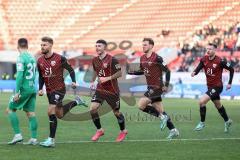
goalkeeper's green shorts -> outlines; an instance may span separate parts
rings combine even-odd
[[[12,110],[23,110],[27,112],[35,112],[36,95],[36,94],[37,93],[33,93],[29,94],[21,94],[20,98],[18,102],[14,102],[13,99],[14,95],[10,98],[9,105],[9,109]]]

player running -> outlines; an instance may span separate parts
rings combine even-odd
[[[232,121],[228,116],[224,107],[221,103],[220,100],[220,95],[223,89],[222,77],[223,69],[227,69],[229,72],[229,80],[225,90],[229,90],[231,87],[234,71],[233,67],[225,60],[215,55],[215,49],[218,47],[214,44],[210,43],[207,47],[207,55],[206,55],[201,59],[199,64],[196,69],[192,72],[191,76],[193,77],[199,73],[201,69],[204,69],[207,81],[207,85],[208,89],[206,93],[200,98],[199,102],[200,110],[200,114],[201,120],[195,128],[196,132],[202,130],[205,126],[206,109],[206,105],[210,99],[212,101],[225,122],[225,127],[224,132],[228,132],[230,127],[232,123]]]
[[[55,147],[55,135],[57,127],[57,117],[61,118],[70,110],[74,107],[78,105],[85,105],[83,101],[78,97],[76,97],[76,100],[68,103],[62,106],[62,101],[66,93],[66,89],[64,81],[63,72],[65,68],[68,71],[72,80],[72,88],[76,88],[76,84],[75,73],[71,66],[68,62],[66,58],[56,53],[52,52],[53,39],[49,37],[42,37],[41,50],[43,55],[38,59],[39,81],[39,93],[38,91],[39,96],[43,96],[43,85],[45,84],[46,88],[47,96],[49,104],[48,108],[48,112],[50,129],[50,133],[48,138],[44,142],[40,142],[40,145],[46,147]]]
[[[117,119],[120,128],[120,132],[117,138],[116,139],[117,142],[120,142],[124,140],[128,132],[125,128],[125,119],[123,114],[119,111],[120,109],[120,99],[118,83],[117,78],[121,77],[122,75],[121,68],[119,62],[113,57],[106,53],[107,42],[104,40],[98,40],[96,43],[96,51],[98,55],[98,56],[93,59],[92,62],[93,67],[94,71],[91,88],[95,90],[94,82],[98,76],[99,80],[96,89],[91,101],[91,111],[90,111],[92,118],[93,122],[96,126],[97,130],[95,134],[92,138],[92,141],[97,141],[100,137],[104,135],[104,131],[102,128],[98,112],[98,109],[102,103],[106,100],[106,101],[110,106],[112,108],[113,112]]]
[[[144,97],[140,98],[138,104],[140,110],[147,113],[157,117],[160,117],[161,121],[160,122],[160,127],[162,131],[166,126],[167,126],[170,131],[170,132],[167,138],[170,139],[179,136],[179,132],[175,127],[172,122],[170,118],[164,110],[161,97],[162,93],[167,91],[170,79],[170,71],[166,65],[165,65],[161,56],[159,56],[154,52],[152,50],[154,46],[154,41],[150,38],[144,38],[143,41],[143,49],[144,55],[140,57],[140,70],[138,71],[132,71],[128,66],[127,69],[127,73],[131,75],[145,75],[148,87],[148,89],[146,93],[145,91]],[[164,85],[163,83],[162,76],[163,72],[166,72],[166,81]]]

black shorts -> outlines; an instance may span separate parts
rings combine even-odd
[[[162,96],[161,98],[162,92],[163,91],[159,88],[155,89],[149,88],[148,91],[145,92],[144,95],[145,96],[151,100],[151,103],[160,102],[162,101]]]
[[[119,94],[118,94],[102,93],[98,91],[95,91],[94,96],[93,94],[91,102],[96,102],[101,104],[102,105],[105,100],[106,100],[106,101],[110,106],[113,110],[117,110],[120,109],[120,98]]]
[[[50,93],[47,93],[47,97],[48,97],[49,104],[58,105],[56,104],[62,103],[62,101],[66,93],[66,90],[57,90],[59,91],[54,91]]]
[[[220,100],[220,95],[223,89],[223,87],[211,87],[213,88],[208,88],[208,91],[206,93],[211,99],[212,101],[216,100]]]

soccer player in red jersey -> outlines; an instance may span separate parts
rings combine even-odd
[[[98,40],[96,43],[96,51],[98,55],[97,57],[93,58],[92,62],[93,68],[94,71],[92,80],[91,89],[96,89],[91,101],[91,107],[90,105],[91,111],[90,111],[92,118],[93,122],[96,126],[97,130],[95,134],[92,138],[92,141],[97,141],[100,137],[104,135],[104,131],[101,126],[100,120],[98,112],[98,109],[103,102],[105,101],[109,104],[112,109],[114,114],[117,118],[120,129],[120,133],[116,139],[117,142],[120,142],[124,140],[127,134],[127,130],[125,128],[125,119],[123,114],[119,111],[120,109],[120,99],[118,83],[117,78],[121,77],[122,75],[121,68],[119,63],[118,60],[113,57],[106,52],[107,42],[104,40]],[[95,88],[94,81],[95,81],[98,76],[98,83],[96,87]]]
[[[76,100],[63,105],[62,101],[66,93],[66,89],[64,81],[63,72],[65,68],[68,71],[72,80],[72,88],[76,88],[76,82],[74,70],[68,62],[66,58],[56,53],[52,52],[53,39],[49,37],[42,37],[41,50],[43,55],[38,60],[37,65],[38,63],[39,79],[39,93],[38,91],[39,96],[43,96],[43,85],[45,84],[46,88],[47,96],[49,104],[48,108],[48,112],[50,127],[50,136],[44,141],[39,144],[46,147],[55,147],[55,135],[57,127],[57,117],[61,118],[71,109],[79,104],[84,104],[80,97],[76,97]]]
[[[207,81],[207,87],[208,89],[206,93],[199,99],[200,113],[201,120],[199,123],[195,128],[196,132],[202,130],[205,126],[206,109],[206,105],[210,99],[212,101],[220,114],[223,118],[225,122],[225,127],[224,131],[228,133],[230,127],[232,123],[232,121],[228,116],[224,107],[221,103],[220,100],[220,95],[223,89],[222,76],[223,69],[227,69],[230,73],[230,77],[228,83],[225,90],[229,90],[231,87],[234,71],[233,67],[225,60],[215,55],[215,51],[217,47],[215,44],[210,43],[207,47],[207,55],[206,55],[202,58],[201,59],[199,64],[196,69],[192,72],[191,76],[193,77],[199,73],[201,69],[204,69]]]
[[[133,75],[142,75],[144,74],[146,78],[148,89],[146,93],[145,91],[144,97],[140,98],[138,105],[140,109],[142,111],[157,117],[160,117],[161,121],[160,126],[161,130],[162,130],[167,126],[170,131],[169,136],[166,138],[171,139],[178,136],[179,135],[179,131],[175,128],[170,118],[164,110],[161,97],[162,93],[167,91],[170,79],[170,71],[166,65],[165,65],[161,56],[159,56],[154,52],[152,50],[154,46],[154,41],[150,38],[144,38],[143,41],[143,51],[145,54],[140,57],[140,70],[138,71],[132,71],[128,66],[127,69],[127,73]],[[162,76],[163,72],[166,72],[166,80],[165,84],[163,83]]]

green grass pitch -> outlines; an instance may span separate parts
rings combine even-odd
[[[119,129],[117,122],[114,116],[111,112],[101,117],[102,126],[105,130],[105,135],[101,138],[99,142],[89,142],[91,137],[95,132],[95,128],[91,120],[87,121],[78,121],[70,122],[59,120],[56,138],[57,143],[55,148],[43,148],[39,146],[26,146],[22,144],[18,144],[14,146],[10,146],[5,143],[12,139],[13,133],[7,115],[4,113],[7,106],[10,94],[0,93],[0,160],[7,160],[21,159],[26,160],[60,160],[71,159],[94,160],[116,160],[120,159],[139,160],[150,160],[197,159],[201,160],[214,159],[239,159],[240,153],[240,104],[239,100],[223,100],[222,102],[234,123],[229,134],[224,133],[224,123],[218,112],[210,102],[207,106],[206,128],[200,132],[192,131],[199,120],[199,109],[197,100],[185,99],[163,99],[165,109],[172,118],[175,125],[180,130],[180,136],[177,140],[167,141],[168,129],[160,132],[159,125],[159,120],[140,112],[136,106],[128,106],[125,102],[121,101],[121,110],[126,116],[126,125],[129,133],[125,142],[119,143],[113,142],[117,136]],[[49,130],[47,112],[47,101],[46,96],[42,97],[37,97],[36,112],[39,124],[38,133],[38,138],[40,141],[44,139],[48,136]],[[28,122],[24,112],[18,111],[22,133],[26,142],[29,137]],[[87,108],[76,107],[73,112],[78,113],[86,112]],[[85,101],[90,101],[90,97],[85,97]]]

